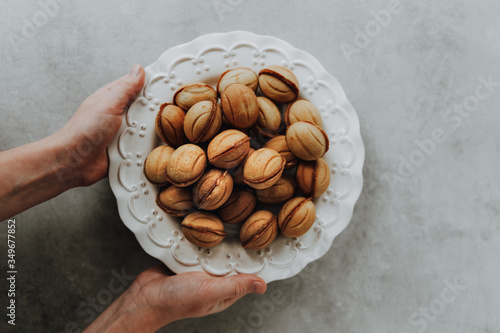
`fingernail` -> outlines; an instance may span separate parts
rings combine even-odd
[[[132,74],[136,76],[139,76],[141,72],[141,66],[137,64],[136,64],[132,67],[131,74]]]
[[[265,289],[266,289],[263,283],[261,282],[257,282],[257,281],[252,283],[252,287],[253,293],[257,293],[261,294],[264,293]]]

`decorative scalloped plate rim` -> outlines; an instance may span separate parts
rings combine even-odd
[[[267,282],[288,278],[297,274],[309,263],[322,257],[332,245],[334,239],[350,222],[355,204],[361,192],[363,183],[362,172],[365,154],[358,117],[338,81],[326,71],[315,57],[275,37],[259,35],[243,31],[234,31],[226,33],[214,33],[201,36],[187,43],[170,48],[160,56],[158,60],[146,68],[146,84],[124,114],[120,130],[110,145],[108,151],[110,161],[109,180],[112,190],[116,197],[120,216],[124,223],[135,235],[141,245],[147,253],[163,262],[175,273],[190,271],[204,271],[219,276],[246,273],[256,274]],[[226,240],[212,249],[200,249],[191,244],[183,237],[178,221],[169,217],[156,207],[154,200],[158,189],[146,181],[142,171],[143,161],[154,147],[159,144],[154,128],[154,119],[160,103],[168,101],[179,86],[186,82],[201,81],[216,83],[213,72],[219,75],[225,70],[241,66],[251,68],[256,72],[272,64],[288,66],[297,76],[301,85],[300,97],[307,98],[317,105],[314,99],[317,95],[327,96],[326,102],[318,107],[324,117],[324,127],[331,140],[330,150],[325,157],[332,171],[332,183],[327,193],[315,200],[318,216],[312,228],[305,235],[298,238],[279,237],[267,248],[259,251],[242,249],[235,237]],[[329,129],[336,121],[330,118],[340,116],[346,124],[344,128],[337,130]],[[220,52],[221,63],[211,61],[211,52]],[[134,147],[135,153],[127,151],[126,147]],[[197,77],[185,82],[182,77]],[[272,63],[273,59],[281,59],[281,63]],[[244,54],[245,48],[252,52]],[[340,161],[347,156],[347,160]]]

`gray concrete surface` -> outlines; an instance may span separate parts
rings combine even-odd
[[[500,332],[498,311],[500,307],[499,268],[500,137],[499,129],[500,83],[484,84],[485,80],[500,82],[500,1],[433,0],[405,1],[388,19],[372,14],[391,9],[390,1],[375,0],[269,1],[234,0],[200,1],[131,1],[63,0],[56,11],[52,6],[53,17],[41,14],[42,4],[50,2],[3,0],[0,15],[1,60],[0,149],[4,150],[45,137],[60,128],[90,93],[127,72],[133,63],[150,64],[167,48],[209,32],[242,30],[275,35],[315,55],[328,71],[338,78],[359,115],[366,149],[365,186],[351,221],[321,264],[311,265],[294,279],[270,283],[267,295],[248,296],[223,313],[204,318],[184,320],[167,326],[160,332],[408,332]],[[17,223],[18,295],[18,317],[15,329],[7,325],[5,315],[1,314],[0,332],[63,332],[70,321],[83,328],[90,314],[77,313],[78,306],[104,289],[116,271],[134,275],[157,262],[145,254],[118,216],[116,202],[106,179],[88,188],[78,188],[16,216]],[[6,223],[1,223],[1,308],[5,310]],[[270,306],[272,291],[282,292],[286,302]],[[25,28],[37,20],[41,27]],[[360,36],[368,28],[369,37]]]

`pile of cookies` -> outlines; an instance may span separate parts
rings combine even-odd
[[[205,83],[193,83],[182,86],[173,96],[173,103],[166,103],[161,106],[156,119],[156,132],[165,145],[160,145],[149,154],[144,165],[144,174],[151,183],[162,187],[156,198],[157,205],[167,214],[177,217],[183,217],[182,230],[187,240],[200,247],[212,247],[220,243],[226,236],[224,224],[241,224],[239,235],[243,248],[258,249],[268,246],[280,232],[287,237],[298,237],[307,232],[316,220],[316,210],[312,200],[325,192],[330,184],[330,171],[327,164],[321,157],[329,150],[329,139],[323,130],[320,113],[310,101],[299,98],[299,82],[291,71],[281,66],[270,66],[257,74],[248,68],[237,68],[226,71],[221,76],[215,89]],[[277,106],[288,103],[283,114]]]

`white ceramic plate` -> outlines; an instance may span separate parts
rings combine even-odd
[[[292,277],[299,272],[310,262],[323,256],[330,247],[334,239],[347,225],[352,217],[353,209],[362,189],[362,169],[364,161],[364,147],[360,133],[358,117],[337,80],[327,72],[314,57],[275,37],[258,35],[241,31],[203,35],[188,43],[171,48],[161,55],[157,61],[146,68],[146,82],[144,88],[124,114],[120,130],[108,149],[110,161],[109,181],[118,203],[119,213],[124,223],[135,235],[146,252],[162,261],[174,272],[203,271],[219,276],[243,273],[259,274],[266,282]],[[153,149],[160,144],[154,129],[155,117],[162,102],[172,102],[173,93],[183,84],[198,81],[205,82],[215,87],[220,74],[229,69],[239,67],[248,67],[258,73],[261,69],[274,64],[285,66],[293,71],[300,83],[300,97],[309,99],[315,104],[322,114],[325,131],[330,137],[330,149],[324,157],[332,172],[331,184],[326,193],[315,200],[317,218],[312,228],[304,235],[298,238],[288,238],[280,235],[270,246],[261,250],[245,250],[241,246],[234,226],[228,226],[229,235],[223,242],[211,249],[201,249],[193,245],[183,237],[179,220],[169,217],[156,206],[155,198],[159,189],[148,182],[143,173],[143,161]]]

